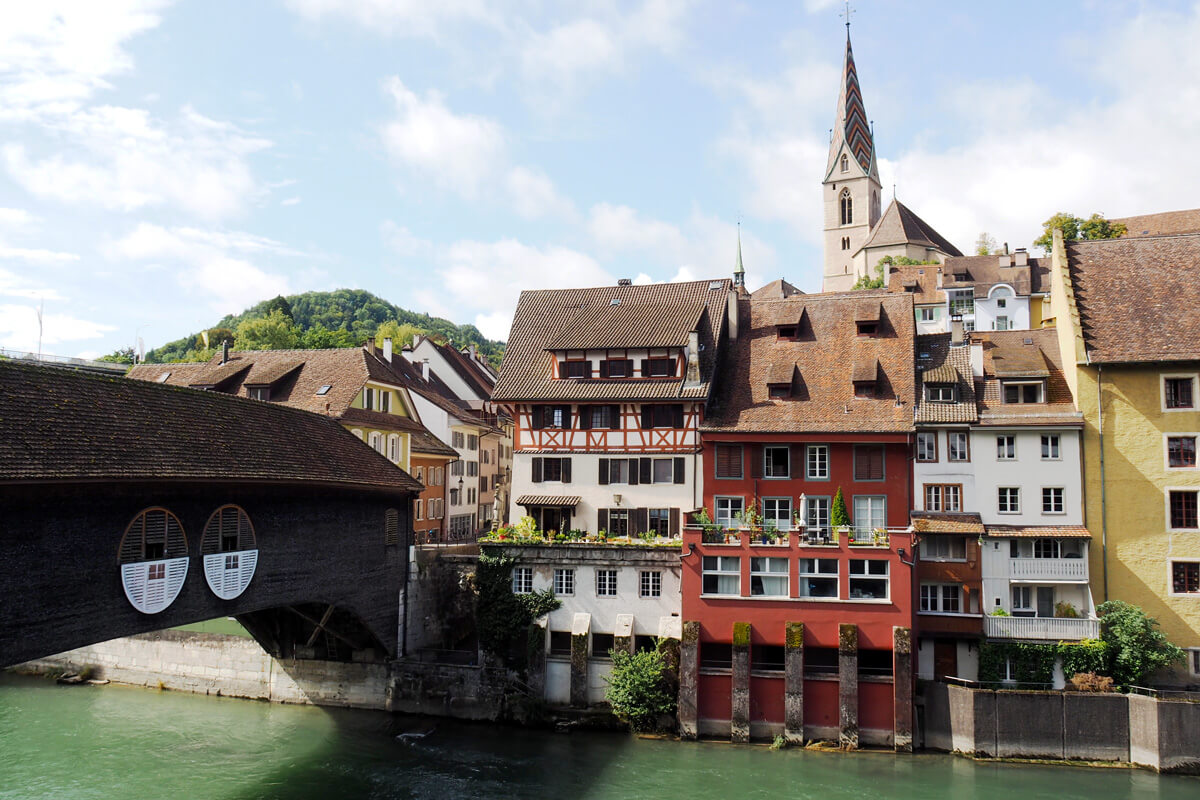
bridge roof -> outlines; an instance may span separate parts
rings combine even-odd
[[[238,482],[337,486],[348,489],[420,492],[421,484],[343,428],[335,419],[289,407],[215,393],[146,382],[0,361],[0,472],[0,483],[32,483],[76,480],[131,481]]]

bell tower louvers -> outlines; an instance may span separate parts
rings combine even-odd
[[[868,267],[859,252],[881,215],[881,191],[873,133],[867,117],[854,61],[848,30],[843,75],[822,189],[824,213],[824,254],[823,291],[846,291]]]

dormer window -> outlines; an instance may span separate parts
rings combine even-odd
[[[675,360],[670,358],[652,358],[643,361],[643,375],[647,377],[674,377],[676,364]]]
[[[791,395],[791,387],[786,384],[770,384],[768,387],[768,394],[771,399],[788,399]]]
[[[563,362],[561,375],[565,378],[574,379],[587,379],[591,378],[592,374],[591,362],[587,360],[572,360]]]
[[[252,399],[262,401],[270,401],[270,386],[257,386],[247,388],[248,396]]]
[[[632,376],[633,368],[633,362],[629,359],[610,359],[601,361],[600,366],[601,377],[610,378],[627,378]]]
[[[878,321],[858,321],[856,324],[858,336],[866,338],[876,338],[878,334]]]
[[[875,381],[854,381],[854,394],[856,398],[875,398],[877,393],[877,385]]]
[[[952,384],[934,384],[925,386],[927,402],[936,403],[953,403],[957,401],[957,387]]]
[[[779,339],[795,339],[797,336],[797,326],[779,326],[777,333]]]
[[[1002,388],[1003,403],[1008,404],[1031,404],[1044,402],[1044,381],[1002,381]]]

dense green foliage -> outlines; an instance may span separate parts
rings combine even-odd
[[[999,682],[1006,679],[1005,669],[1006,661],[1012,664],[1012,679],[1021,684],[1044,684],[1048,686],[1052,683],[1053,669],[1059,645],[1052,643],[1034,643],[987,641],[980,645],[978,677],[984,683]]]
[[[1090,240],[1118,238],[1128,232],[1124,223],[1113,223],[1098,213],[1093,213],[1087,220],[1066,212],[1058,212],[1043,223],[1043,234],[1033,242],[1047,253],[1051,251],[1054,229],[1058,228],[1062,229],[1064,242],[1071,242],[1079,239]]]
[[[478,595],[476,609],[476,625],[482,650],[513,663],[525,657],[528,627],[536,618],[560,607],[561,603],[550,590],[518,595],[512,591],[512,570],[515,562],[512,558],[490,552],[485,547],[478,558],[475,580]]]
[[[1072,676],[1082,673],[1090,673],[1107,675],[1110,657],[1109,646],[1102,640],[1085,639],[1076,644],[1060,644],[1057,651],[1062,661],[1062,668],[1064,676],[1069,680]]]
[[[848,527],[851,523],[844,497],[841,487],[838,487],[832,504],[830,524],[835,528],[842,527]]]
[[[1111,600],[1096,607],[1101,621],[1101,639],[1108,645],[1110,660],[1108,669],[1098,671],[1111,677],[1119,684],[1127,686],[1141,683],[1158,670],[1167,667],[1184,660],[1184,653],[1180,648],[1170,642],[1158,628],[1157,619],[1148,616],[1141,608],[1121,601]]]
[[[884,269],[889,266],[904,266],[938,264],[936,260],[925,261],[912,259],[904,256],[883,256],[875,267],[876,277],[870,279],[865,275],[861,276],[852,287],[853,290],[885,288],[887,284],[887,276]]]
[[[660,715],[675,713],[676,697],[672,690],[667,660],[658,649],[631,652],[612,650],[613,669],[607,679],[606,698],[616,716],[637,732],[652,729]]]
[[[128,346],[123,348],[118,348],[111,353],[100,357],[96,360],[103,362],[126,364],[133,364],[135,354],[132,346]]]
[[[264,301],[239,314],[225,317],[209,332],[209,341],[207,347],[199,333],[166,344],[148,353],[146,361],[163,362],[206,359],[219,349],[223,340],[235,341],[244,335],[244,341],[277,349],[280,345],[303,349],[355,347],[376,336],[382,326],[394,326],[401,340],[411,341],[412,334],[418,332],[442,342],[449,341],[459,346],[473,344],[494,365],[498,365],[504,351],[503,343],[485,339],[474,325],[458,325],[447,320],[402,309],[364,290],[341,289],[331,292],[312,292]],[[276,321],[251,327],[243,333],[241,327],[244,323],[272,319]],[[291,321],[290,327],[281,323],[282,318]]]

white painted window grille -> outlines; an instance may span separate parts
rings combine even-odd
[[[533,592],[532,573],[532,567],[513,567],[512,578],[512,590],[514,594],[529,594]]]
[[[762,502],[763,506],[763,523],[767,525],[773,524],[778,531],[787,531],[791,529],[792,513],[792,502],[790,498],[764,498]]]
[[[1042,511],[1046,514],[1060,514],[1064,513],[1064,505],[1063,488],[1057,487],[1043,487],[1042,492]]]
[[[808,445],[806,456],[806,476],[808,480],[829,480],[829,450],[827,445]]]
[[[935,462],[937,459],[937,433],[932,431],[917,432],[916,447],[916,459],[920,462]]]
[[[1016,460],[1016,439],[1014,435],[1001,435],[996,437],[997,449],[997,460]]]
[[[948,461],[970,461],[969,450],[969,437],[967,432],[963,431],[950,431],[947,433],[948,447]]]
[[[596,569],[596,595],[599,597],[615,597],[617,594],[617,570],[613,569]]]
[[[127,527],[118,548],[118,554],[123,588],[130,603],[142,613],[151,614],[159,613],[173,603],[182,588],[189,565],[187,541],[182,525],[177,517],[166,508],[152,507],[139,512]]]
[[[881,559],[850,559],[849,564],[849,593],[851,599],[887,599],[889,595],[889,561]]]
[[[837,599],[839,592],[838,584],[839,576],[838,558],[802,558],[799,562],[799,596],[813,598],[828,598]]]
[[[998,513],[1020,513],[1020,491],[1019,487],[998,487],[998,504],[997,509]]]
[[[886,527],[886,495],[855,495],[854,500],[854,514],[853,523],[857,533],[861,535],[870,533],[876,529]]]
[[[966,538],[962,536],[942,535],[928,535],[923,537],[920,543],[920,557],[922,561],[966,561]]]
[[[770,446],[764,447],[764,478],[790,478],[790,454],[788,445],[782,446]]]
[[[644,598],[651,597],[661,597],[662,575],[660,571],[641,571],[639,574],[639,596]]]
[[[827,496],[808,496],[806,500],[806,512],[807,534],[824,535],[830,531],[830,518],[831,498]]]
[[[744,498],[740,497],[715,497],[716,513],[716,517],[715,521],[723,527],[733,527],[738,524],[736,517],[744,512]]]
[[[554,569],[554,593],[557,595],[564,595],[569,596],[575,593],[575,569]]]
[[[1042,460],[1056,460],[1060,459],[1060,435],[1056,434],[1045,434],[1041,436],[1041,456]]]
[[[921,584],[920,589],[920,610],[924,612],[961,613],[961,586],[946,584]]]

